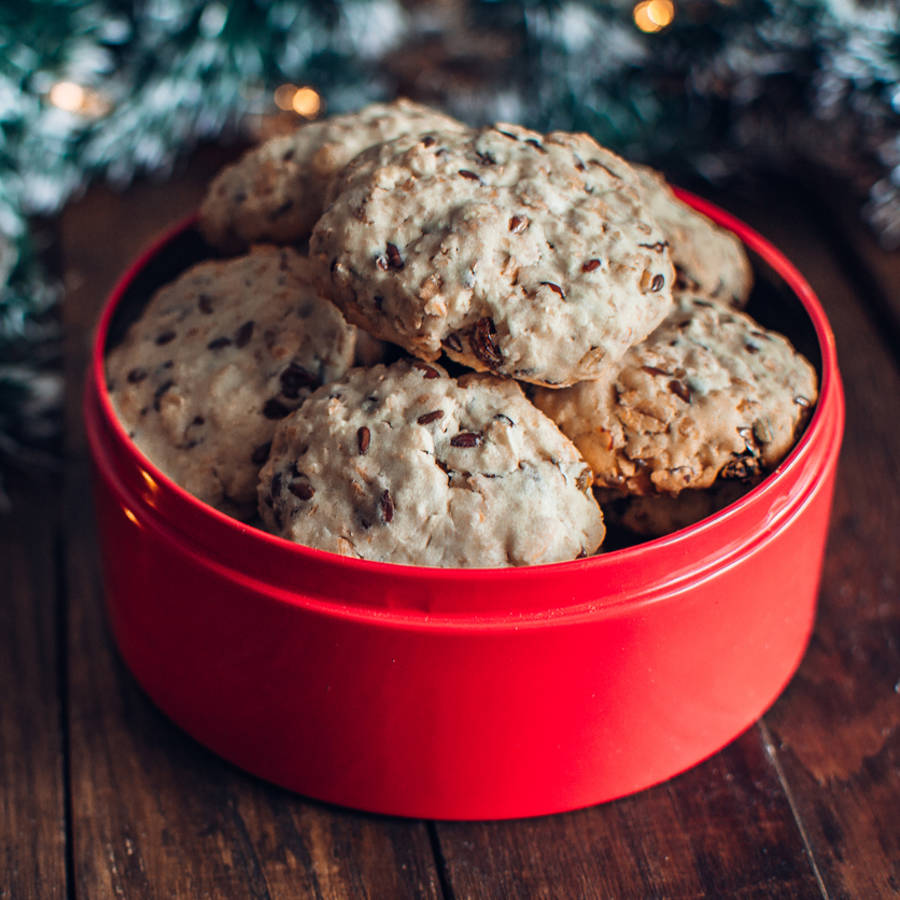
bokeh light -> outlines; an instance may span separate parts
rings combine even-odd
[[[292,109],[298,114],[306,118],[311,119],[315,118],[320,112],[322,103],[320,95],[314,90],[308,87],[301,87],[294,94],[292,100]]]
[[[51,104],[63,110],[71,112],[79,112],[84,102],[86,93],[83,87],[73,82],[63,81],[55,84],[51,87],[48,97]]]
[[[107,114],[111,107],[109,101],[97,92],[70,81],[62,81],[54,84],[49,91],[47,97],[50,103],[60,109],[90,118],[99,118]]]
[[[670,0],[643,0],[636,4],[633,10],[633,16],[636,26],[645,33],[656,33],[669,26],[674,19],[675,11],[674,3]]]
[[[322,110],[322,102],[320,94],[312,88],[307,86],[299,86],[289,83],[278,86],[274,93],[274,102],[279,109],[293,112],[307,119],[315,119]]]

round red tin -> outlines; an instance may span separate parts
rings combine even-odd
[[[755,489],[716,515],[666,537],[583,560],[514,570],[442,570],[359,561],[297,546],[230,519],[189,496],[158,471],[131,442],[114,415],[105,388],[104,355],[110,336],[124,327],[132,307],[203,252],[191,222],[178,226],[138,260],[112,292],[98,329],[85,394],[86,425],[95,472],[95,498],[109,621],[123,659],[150,698],[191,736],[241,768],[310,797],[370,811],[427,818],[476,819],[527,816],[572,809],[619,797],[671,777],[715,752],[745,730],[776,699],[799,663],[812,628],[845,408],[831,329],[812,288],[780,252],[739,220],[686,193],[686,200],[742,237],[770,288],[763,323],[787,332],[820,370],[820,398],[803,436],[788,458]]]

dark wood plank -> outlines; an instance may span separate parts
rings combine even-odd
[[[783,769],[829,894],[841,897],[890,896],[900,892],[900,688],[900,559],[895,542],[900,531],[900,507],[896,499],[900,458],[900,422],[897,415],[900,380],[890,349],[866,309],[863,287],[854,283],[839,254],[822,249],[831,227],[806,217],[786,193],[779,217],[757,206],[747,206],[742,212],[786,251],[815,287],[834,327],[847,400],[847,420],[817,622],[811,645],[797,676],[766,719]],[[900,266],[900,258],[892,257],[890,267]],[[854,243],[866,238],[854,231]]]
[[[0,606],[0,783],[0,898],[49,898],[66,896],[65,761],[60,696],[59,636],[56,583],[57,569],[58,492],[51,485],[30,484],[19,485],[13,492],[13,512],[0,516],[0,576],[4,581]]]
[[[67,342],[69,449],[65,510],[66,547],[65,552],[69,616],[69,692],[75,887],[79,896],[178,897],[405,897],[435,897],[440,893],[429,837],[424,823],[367,816],[312,803],[253,778],[224,763],[172,726],[147,700],[118,660],[105,626],[79,407],[82,375],[89,345],[88,335],[104,295],[128,259],[160,228],[192,209],[210,172],[200,164],[165,185],[137,185],[121,196],[98,188],[66,212],[62,225],[62,252],[69,289],[64,307]]]
[[[662,897],[818,897],[822,896],[791,811],[759,733],[754,728],[713,758],[667,783],[628,798],[562,815],[495,823],[440,823],[437,827],[441,854],[455,898],[559,897],[563,896],[633,898]]]

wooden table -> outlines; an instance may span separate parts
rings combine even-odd
[[[64,465],[59,473],[15,486],[16,514],[0,519],[0,574],[5,584],[0,613],[0,898],[105,897],[489,897],[879,897],[900,895],[900,505],[897,500],[900,424],[898,359],[900,255],[882,252],[858,222],[853,203],[833,200],[833,192],[780,184],[721,201],[781,246],[813,283],[834,325],[847,396],[847,424],[817,622],[804,662],[785,692],[761,720],[716,756],[669,782],[620,801],[562,815],[493,823],[451,823],[393,819],[322,805],[268,785],[217,759],[168,722],[146,698],[116,656],[104,618],[79,399],[91,332],[105,295],[128,261],[157,231],[194,207],[221,153],[204,151],[166,182],[139,184],[120,194],[98,186],[64,212],[56,226],[57,260],[64,283],[66,406]]]

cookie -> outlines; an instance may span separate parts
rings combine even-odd
[[[439,128],[449,131],[463,131],[467,126],[435,110],[403,99],[388,103],[372,104],[357,112],[333,117],[304,125],[293,134],[275,137],[248,152],[236,163],[222,170],[210,186],[200,209],[200,227],[207,241],[213,246],[229,252],[245,249],[255,242],[295,243],[306,238],[323,208],[327,188],[331,180],[353,156],[372,145],[408,134]]]
[[[603,511],[605,521],[610,528],[623,529],[636,537],[651,538],[666,535],[690,526],[718,512],[737,500],[761,480],[760,475],[743,480],[718,480],[711,487],[703,489],[686,489],[676,495],[664,494],[624,495],[613,489],[597,489],[595,493]]]
[[[510,124],[467,133],[428,133],[411,148],[407,140],[375,146],[354,159],[332,186],[333,198],[310,238],[310,257],[318,260],[323,287],[353,322],[382,339],[397,343],[422,360],[435,360],[442,352],[467,366],[539,384],[560,386],[591,378],[659,324],[671,308],[674,271],[665,237],[642,200],[637,176],[626,163],[584,135],[540,134]]]
[[[594,553],[605,533],[601,512],[591,492],[591,471],[573,446],[546,417],[529,403],[516,383],[477,373],[453,380],[442,368],[419,361],[401,360],[391,365],[352,369],[342,379],[315,392],[299,412],[278,424],[270,457],[260,475],[259,508],[264,524],[273,532],[298,543],[352,557],[403,564],[456,567],[502,567],[556,562]]]
[[[142,316],[130,329],[123,342],[110,352],[107,365],[110,399],[125,429],[148,458],[182,488],[229,515],[248,520],[255,514],[257,477],[278,421],[293,411],[314,388],[343,374],[353,361],[355,332],[332,303],[318,296],[310,282],[307,260],[288,248],[260,247],[244,257],[198,264],[155,294]]]
[[[791,449],[817,397],[817,380],[812,366],[779,334],[764,329],[745,314],[712,300],[682,295],[675,310],[649,338],[628,352],[614,377],[560,391],[536,390],[532,399],[572,439],[594,469],[596,484],[630,494],[677,493],[686,488],[704,488],[721,479],[744,479],[774,468]]]
[[[677,274],[676,286],[680,292],[688,292],[723,301],[739,308],[745,305],[753,284],[753,274],[749,259],[739,238],[732,232],[719,226],[707,217],[680,200],[660,173],[643,166],[635,166],[643,184],[650,208],[669,243]]]

